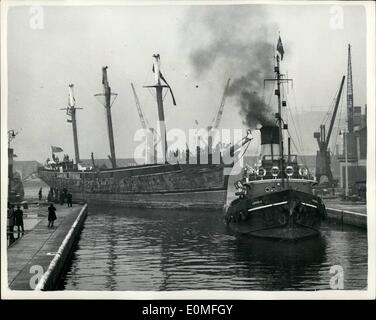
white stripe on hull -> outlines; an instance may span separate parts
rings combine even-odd
[[[254,211],[270,207],[277,206],[289,203],[287,201],[283,201],[283,202],[276,203],[262,206],[254,208],[248,209],[248,212]]]

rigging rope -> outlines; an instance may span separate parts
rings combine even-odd
[[[299,144],[295,143],[295,139],[293,139],[291,132],[288,128],[287,131],[290,137],[291,141],[302,161],[304,166],[310,171],[308,167],[308,163],[305,155],[303,155],[303,143],[299,131],[301,132],[295,122],[292,112],[289,107],[291,106],[290,102],[288,101],[287,94],[285,95],[286,99],[287,107],[287,112],[290,116],[296,136],[298,143]],[[295,104],[294,106],[295,112],[297,115],[297,111],[295,94],[294,90],[292,90],[294,99],[295,99]],[[285,90],[284,86],[283,89]]]
[[[302,138],[300,134],[297,133],[302,132],[302,130],[300,126],[300,122],[299,121],[297,126],[294,121],[292,122],[296,125],[297,136],[298,142],[301,148],[302,149],[303,149],[303,145]],[[298,110],[296,101],[295,90],[292,90],[294,102],[293,107],[294,107],[294,111],[297,115],[298,114]],[[291,105],[289,101],[288,102],[289,107]]]
[[[288,105],[287,110],[290,115],[296,136],[297,140],[298,140],[299,148],[296,148],[298,153],[302,154],[301,155],[301,157],[305,157],[303,155],[303,143],[301,139],[301,135],[298,133],[301,132],[295,122],[292,112],[289,107],[291,105],[286,96],[286,102]],[[295,112],[297,115],[297,109],[295,106]],[[289,136],[292,137],[289,131],[288,129]]]
[[[339,90],[339,88],[335,93],[333,98],[332,99],[330,104],[329,107],[328,111],[325,113],[321,122],[321,124],[326,125],[326,124],[334,110],[336,98],[338,94]]]

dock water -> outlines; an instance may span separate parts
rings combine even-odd
[[[160,220],[173,224],[170,213],[159,210],[136,210],[125,208],[116,210],[109,207],[90,206],[91,215],[85,223],[79,250],[71,256],[87,214],[87,206],[74,204],[73,208],[57,205],[57,218],[54,229],[47,228],[47,205],[36,205],[37,200],[33,198],[33,203],[24,212],[25,233],[8,248],[8,282],[10,290],[42,290],[97,289],[104,290],[103,284],[114,278],[118,283],[110,290],[135,288],[142,289],[149,288],[139,274],[149,273],[157,257],[158,263],[163,264],[161,257],[150,256],[150,245],[145,245],[145,240],[138,239],[148,223],[156,223]],[[367,214],[367,205],[359,203],[345,202],[334,199],[324,199],[329,218],[340,224],[360,227],[366,230]],[[232,244],[236,247],[227,248],[231,239],[224,228],[221,211],[217,217],[193,212],[179,211],[173,216],[188,229],[189,233],[179,232],[189,237],[193,236],[190,225],[192,215],[199,219],[214,219],[215,221],[199,223],[203,235],[214,234],[216,239],[224,237],[223,249],[221,255],[226,255],[238,247],[238,243]],[[115,257],[121,260],[117,268],[127,268],[126,274],[130,273],[133,276],[129,279],[122,273],[113,278],[111,272],[103,279],[99,274],[103,274],[101,259],[105,259],[105,265],[115,263]],[[325,225],[323,233],[325,240],[323,245],[330,251],[333,243],[344,241],[340,236],[342,231]],[[366,248],[363,231],[353,231],[345,229],[351,238],[353,232],[358,242],[357,247]],[[175,237],[175,226],[165,234],[166,223],[159,229],[168,238]],[[156,236],[164,249],[163,252],[174,252],[174,248],[165,249],[165,237]],[[315,289],[326,288],[324,279],[316,280]],[[248,253],[240,250],[239,259],[249,262]],[[169,256],[172,271],[182,264],[175,261]],[[107,253],[113,251],[115,247],[122,251],[107,258]],[[98,255],[97,250],[103,250],[99,262],[92,257]],[[165,284],[157,290],[171,289],[176,287]],[[134,236],[125,236],[136,227],[138,231]],[[346,257],[351,260],[356,251],[351,250]],[[143,216],[139,225],[133,225],[139,221],[132,216]],[[230,279],[228,288],[234,288],[235,284]],[[214,230],[205,230],[207,225],[213,225]],[[187,252],[194,253],[196,248],[187,248]],[[357,287],[352,281],[350,277],[349,287]],[[245,281],[240,287],[249,287],[249,283]],[[208,244],[199,243],[204,251]],[[184,281],[191,281],[192,276],[184,277]],[[251,287],[258,288],[259,284],[252,282]],[[148,230],[159,230],[158,226],[154,226]],[[129,248],[131,253],[123,252],[124,248]],[[135,275],[130,271],[137,265]],[[76,267],[67,269],[65,267],[71,264]],[[92,270],[98,270],[98,275],[93,275]],[[266,264],[270,263],[270,257],[266,257]],[[118,248],[115,239],[121,242]],[[255,248],[255,254],[262,250]],[[103,215],[108,210],[113,213]],[[214,290],[218,286],[211,283]],[[335,261],[341,258],[331,257]],[[229,198],[234,194],[229,191]],[[149,289],[157,289],[152,285]],[[140,267],[139,258],[143,263]],[[348,272],[353,272],[352,266]],[[35,190],[30,194],[36,194]],[[178,241],[184,241],[178,237]],[[310,255],[306,254],[310,261]],[[89,247],[94,244],[95,248]]]
[[[24,215],[25,233],[18,239],[8,247],[8,285],[11,290],[53,290],[56,286],[61,276],[65,265],[68,261],[72,250],[80,232],[87,214],[87,205],[79,205],[75,204],[71,207],[56,205],[57,220],[55,220],[54,228],[48,228],[47,213],[47,206],[36,208],[29,213],[24,209]]]

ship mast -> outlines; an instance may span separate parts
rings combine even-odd
[[[161,140],[162,148],[163,163],[167,163],[167,149],[166,128],[164,112],[163,99],[162,91],[163,93],[163,88],[168,88],[171,93],[174,105],[176,105],[175,99],[170,87],[163,76],[160,70],[160,54],[154,54],[153,57],[154,58],[153,65],[153,70],[155,78],[155,85],[144,86],[144,88],[155,88],[156,92],[157,103],[158,109],[158,117],[159,121],[158,124],[159,136]],[[164,83],[166,84],[162,84],[161,79]]]
[[[264,82],[270,81],[277,82],[277,88],[275,91],[275,95],[277,95],[278,101],[278,111],[275,115],[278,122],[279,140],[279,155],[281,178],[281,186],[284,187],[284,157],[283,134],[283,129],[287,129],[287,123],[285,126],[282,116],[282,106],[286,107],[286,101],[281,101],[281,83],[287,83],[292,82],[292,79],[287,79],[284,75],[280,73],[280,60],[283,60],[284,50],[280,36],[277,44],[276,51],[279,53],[275,55],[276,65],[274,69],[276,76],[274,79],[265,79]]]
[[[80,161],[79,153],[78,140],[77,130],[76,115],[76,110],[80,109],[84,109],[82,108],[76,108],[75,105],[75,100],[73,92],[73,89],[74,85],[70,83],[69,88],[68,104],[67,108],[63,108],[59,110],[66,110],[66,114],[72,118],[68,119],[67,122],[71,122],[72,124],[73,135],[75,155],[75,160],[77,166]]]
[[[112,104],[113,104],[117,96],[117,93],[112,93],[109,84],[107,76],[107,70],[108,66],[104,66],[106,67],[102,67],[102,81],[104,92],[103,94],[95,94],[94,96],[98,97],[99,96],[104,96],[104,102],[102,102],[102,103],[106,110],[107,124],[108,133],[110,149],[110,155],[108,156],[111,162],[112,166],[112,168],[116,168],[116,164],[115,147],[114,142],[113,131],[111,111]],[[114,99],[112,101],[110,100],[113,95]]]
[[[283,163],[284,163],[283,159],[284,155],[283,140],[283,127],[282,116],[281,99],[280,90],[281,80],[281,76],[279,68],[280,64],[279,57],[277,54],[276,57],[277,67],[275,68],[277,84],[277,91],[274,93],[277,95],[278,99],[278,113],[276,116],[278,120],[279,134],[279,145],[281,176],[281,182],[283,188],[284,186],[284,167]]]

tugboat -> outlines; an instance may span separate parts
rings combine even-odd
[[[231,202],[225,211],[225,219],[228,226],[236,232],[256,237],[284,240],[296,240],[314,237],[320,235],[320,225],[326,214],[325,206],[320,198],[314,195],[312,187],[316,184],[307,168],[298,164],[298,156],[290,153],[291,138],[287,137],[288,145],[288,153],[284,154],[284,143],[283,135],[288,126],[282,118],[281,113],[282,107],[286,107],[286,102],[281,100],[280,84],[292,81],[280,73],[280,54],[275,57],[276,63],[274,69],[275,79],[269,79],[265,81],[275,81],[277,85],[275,92],[278,102],[278,111],[275,115],[276,125],[268,124],[261,127],[261,158],[257,165],[253,168],[249,166],[245,168],[243,178],[235,183],[237,198]],[[277,52],[281,54],[281,61],[283,57],[283,50],[280,38],[277,47]]]

